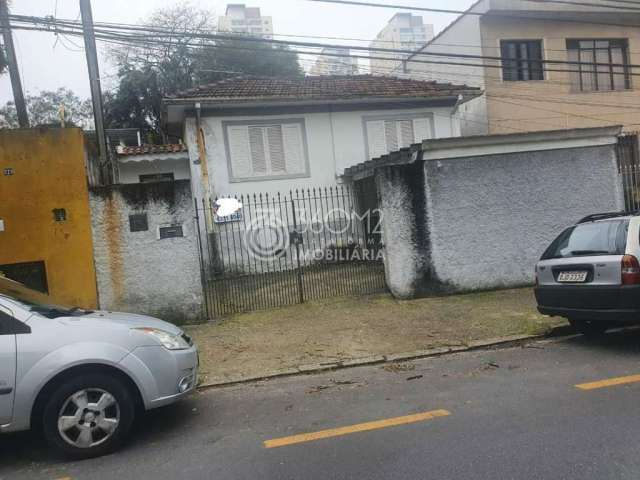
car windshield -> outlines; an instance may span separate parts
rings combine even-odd
[[[20,283],[16,282],[5,277],[0,276],[0,295],[4,295],[11,300],[17,302],[30,311],[51,319],[66,316],[81,316],[93,313],[92,311],[73,306],[56,305],[52,303],[48,295],[33,290]]]
[[[614,255],[623,255],[625,252],[627,235],[629,226],[629,220],[615,220],[581,224],[568,228],[556,238],[542,256],[542,260],[558,258],[567,258],[583,256]]]

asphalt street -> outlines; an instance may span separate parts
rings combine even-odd
[[[78,462],[66,462],[53,455],[35,434],[23,434],[0,437],[0,479],[333,479],[640,479],[640,375],[640,348],[640,331],[611,333],[599,341],[579,337],[538,342],[519,347],[463,353],[393,365],[364,367],[306,376],[292,377],[201,392],[180,404],[149,413],[139,421],[132,439],[123,450],[106,457]]]

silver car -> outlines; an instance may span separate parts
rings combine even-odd
[[[166,405],[176,401],[193,390],[197,383],[198,353],[192,341],[179,327],[151,317],[131,314],[85,310],[45,304],[35,293],[0,276],[0,310],[0,433],[40,428],[49,443],[63,453],[75,457],[88,457],[101,455],[113,450],[124,441],[138,412]]]
[[[640,322],[640,223],[640,216],[621,213],[603,213],[589,216],[563,231],[549,246],[536,266],[536,284],[535,292],[539,311],[547,315],[565,317],[576,329],[589,336],[603,333],[610,327],[622,324]]]

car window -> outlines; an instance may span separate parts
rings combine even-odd
[[[566,258],[595,255],[624,255],[629,225],[629,220],[616,220],[614,221],[596,222],[580,224],[567,229],[558,236],[543,255],[541,259]]]

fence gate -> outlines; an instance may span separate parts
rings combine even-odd
[[[372,202],[370,189],[337,187],[296,190],[286,193],[242,195],[235,197],[243,207],[236,213],[225,217],[217,216],[219,198],[207,204],[196,200],[196,222],[199,228],[201,271],[207,313],[210,318],[234,313],[271,308],[331,297],[368,294],[386,290],[380,230],[381,215],[376,202]]]

